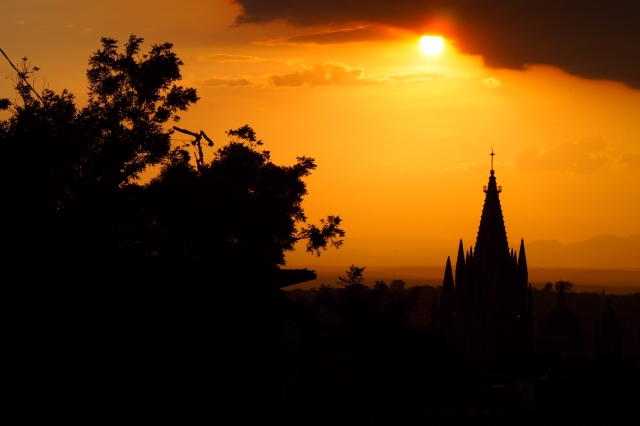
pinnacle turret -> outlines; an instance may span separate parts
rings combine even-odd
[[[526,287],[528,283],[528,269],[525,248],[524,243],[524,239],[521,239],[520,251],[517,266],[518,273],[520,282]]]
[[[454,285],[454,281],[451,262],[448,256],[446,265],[440,304],[440,314],[444,316],[450,316],[454,314],[456,306],[455,298],[456,294]]]
[[[464,271],[466,262],[465,261],[465,252],[464,252],[462,239],[461,238],[459,245],[458,253],[456,262],[455,279],[456,288],[459,287],[463,279]]]
[[[521,239],[521,243],[519,252],[518,267],[518,268],[522,270],[522,269],[526,270],[527,268],[527,263],[525,249],[524,243],[524,239]]]

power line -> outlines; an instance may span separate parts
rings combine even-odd
[[[39,99],[42,101],[43,105],[45,104],[44,100],[42,98],[31,85],[26,78],[25,79],[24,73],[20,72],[17,68],[12,62],[1,48],[0,47],[0,52],[7,60],[12,67],[17,73],[19,78],[21,78]]]

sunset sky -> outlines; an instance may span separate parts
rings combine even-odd
[[[85,103],[87,59],[100,45],[100,37],[111,37],[123,44],[131,33],[145,39],[144,49],[169,40],[183,63],[183,85],[196,87],[202,100],[182,117],[181,126],[194,131],[204,130],[219,146],[227,141],[223,131],[250,123],[278,164],[292,164],[300,154],[316,158],[319,167],[308,181],[309,194],[303,206],[312,222],[330,214],[340,214],[348,237],[390,236],[475,241],[489,170],[489,152],[496,150],[495,167],[510,245],[550,238],[568,244],[608,233],[622,238],[640,234],[640,48],[639,3],[620,0],[604,2],[550,1],[523,2],[447,0],[358,1],[226,0],[138,1],[23,0],[3,3],[0,18],[0,46],[14,62],[25,56],[40,68],[35,88],[68,89],[76,95],[79,106]],[[419,49],[422,35],[442,36],[446,40],[443,52],[429,57]],[[0,98],[14,96],[10,79],[1,79]],[[1,57],[0,74],[8,77],[13,71]]]

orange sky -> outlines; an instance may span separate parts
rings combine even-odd
[[[313,37],[297,37],[341,28],[337,26],[296,27],[285,23],[233,26],[241,6],[223,1],[188,0],[180,2],[180,10],[166,0],[93,2],[32,0],[3,4],[0,19],[0,47],[15,61],[26,55],[41,70],[35,87],[41,88],[44,80],[56,91],[66,88],[75,93],[81,106],[85,100],[85,73],[89,54],[97,49],[102,35],[123,41],[132,33],[145,38],[146,46],[170,40],[183,63],[184,85],[197,87],[202,100],[183,117],[182,127],[205,131],[219,144],[225,142],[224,131],[250,123],[278,163],[292,163],[299,154],[317,158],[318,169],[310,179],[305,208],[311,221],[333,213],[342,216],[348,237],[395,236],[474,242],[483,201],[482,186],[487,184],[491,146],[497,153],[495,166],[510,244],[551,238],[567,244],[608,233],[621,237],[640,234],[640,108],[640,92],[617,82],[580,79],[551,66],[530,66],[524,71],[486,68],[482,57],[459,54],[456,43],[448,39],[443,54],[428,57],[419,50],[419,33],[380,25],[367,28],[369,41],[312,45]],[[13,97],[10,80],[1,80],[0,97]],[[2,75],[12,74],[8,64],[0,61]]]

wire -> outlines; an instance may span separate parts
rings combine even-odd
[[[44,105],[45,103],[41,96],[40,96],[23,75],[15,66],[8,57],[2,49],[0,47],[0,52],[7,60],[14,70],[18,73],[18,77],[20,77],[40,100],[43,104]]]

